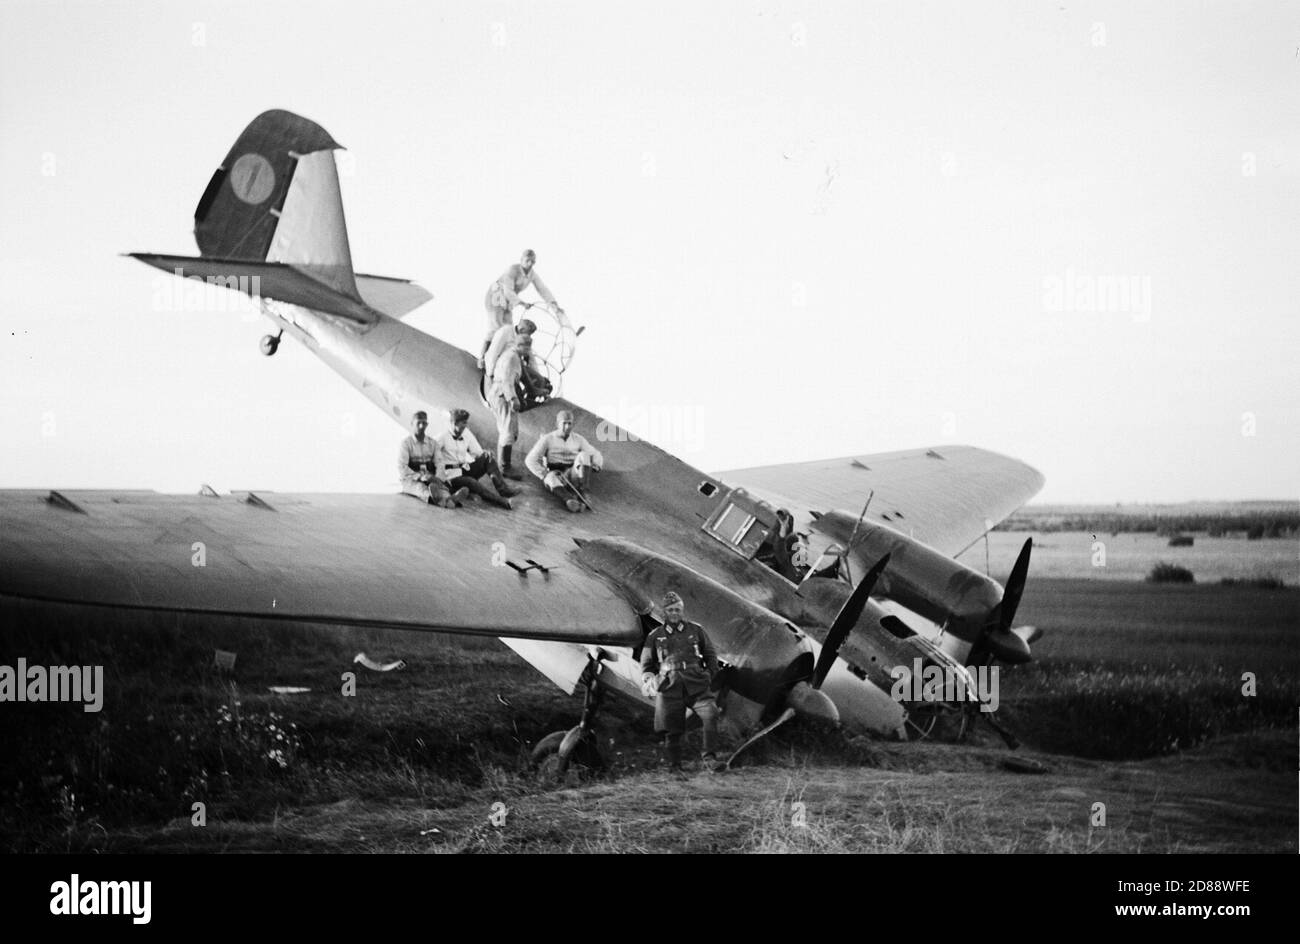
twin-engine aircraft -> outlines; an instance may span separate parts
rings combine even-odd
[[[1028,569],[1028,542],[1006,587],[953,559],[1041,489],[1044,477],[1023,463],[981,449],[956,445],[706,474],[559,396],[519,416],[521,450],[554,427],[558,409],[573,411],[576,430],[599,442],[606,463],[593,488],[596,512],[572,515],[532,479],[507,512],[477,503],[446,513],[401,495],[202,493],[191,496],[102,491],[0,491],[0,595],[141,610],[497,636],[568,694],[587,694],[580,725],[542,741],[537,760],[601,762],[590,724],[604,694],[647,708],[637,661],[644,636],[663,619],[659,600],[672,588],[686,600],[687,616],[705,626],[725,667],[718,699],[725,731],[740,745],[794,717],[905,740],[928,732],[935,704],[898,698],[898,667],[937,669],[975,686],[971,668],[1029,660],[1033,629],[1011,627]],[[261,343],[271,355],[286,332],[313,352],[405,430],[419,409],[434,423],[452,407],[471,407],[473,433],[489,449],[496,440],[474,356],[400,320],[432,296],[413,282],[353,272],[331,136],[310,120],[276,109],[250,123],[212,177],[194,212],[198,257],[132,252],[133,257],[169,273],[259,293],[262,310],[281,330]],[[791,527],[811,539],[809,556],[782,543]],[[206,545],[205,567],[191,566],[194,541]]]

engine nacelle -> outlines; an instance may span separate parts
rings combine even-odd
[[[890,554],[890,563],[877,584],[875,593],[896,602],[936,624],[969,646],[981,641],[988,645],[990,638],[985,631],[1003,598],[1003,588],[998,582],[931,547],[883,524],[864,520],[859,525],[856,517],[843,511],[832,511],[817,518],[811,528],[847,548],[851,537],[854,544],[849,556],[855,572],[860,574],[886,554]],[[995,653],[1008,661],[1024,661],[1018,652]]]
[[[595,538],[581,541],[573,556],[585,567],[603,576],[624,591],[637,611],[662,618],[661,598],[668,590],[676,590],[686,603],[686,618],[704,625],[720,656],[734,668],[728,684],[739,695],[768,707],[779,696],[783,696],[795,681],[810,678],[815,662],[814,646],[804,633],[790,622],[681,563],[620,538]]]

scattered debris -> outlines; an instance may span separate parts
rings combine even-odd
[[[307,693],[312,690],[306,687],[290,686],[270,686],[268,691],[278,694],[292,694]]]
[[[1015,772],[1033,774],[1045,774],[1051,771],[1045,763],[1026,757],[1009,756],[1002,759],[1001,766],[1005,769]]]
[[[217,669],[228,671],[233,671],[237,657],[237,653],[215,649],[214,664]]]
[[[354,659],[354,663],[358,663],[365,667],[374,671],[385,672],[402,669],[406,667],[406,662],[403,660],[397,660],[392,662],[381,664],[369,658],[364,652],[359,652]]]

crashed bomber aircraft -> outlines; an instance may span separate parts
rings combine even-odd
[[[1029,563],[1027,544],[1006,587],[952,559],[1040,490],[1043,476],[1017,460],[963,445],[706,474],[649,443],[620,432],[603,446],[606,466],[596,482],[597,513],[571,516],[530,480],[508,514],[480,505],[439,514],[403,495],[204,493],[192,496],[110,491],[0,491],[0,594],[33,600],[278,620],[497,636],[567,693],[588,691],[582,725],[547,739],[565,764],[576,748],[592,751],[589,722],[603,693],[646,707],[636,657],[645,634],[663,618],[657,603],[669,588],[683,594],[691,617],[706,626],[726,667],[720,702],[724,730],[739,738],[799,716],[899,738],[920,732],[917,708],[890,698],[894,667],[922,664],[960,675],[968,665],[1028,661],[1032,630],[1011,626]],[[340,146],[316,123],[284,111],[267,111],[249,124],[210,181],[194,213],[199,257],[135,253],[136,259],[183,277],[219,278],[229,285],[260,284],[262,311],[404,428],[421,408],[432,413],[482,403],[475,357],[399,320],[432,296],[409,281],[353,273],[333,151]],[[776,506],[792,509],[797,527],[830,550],[798,584],[756,557],[777,524]],[[573,410],[579,431],[612,425],[562,398],[520,415],[521,443],[553,428],[556,410]],[[473,432],[487,449],[497,440],[486,410],[474,410]],[[191,542],[206,544],[206,567],[191,567]],[[505,547],[505,567],[493,559],[496,541]],[[277,337],[263,340],[263,352],[274,353]]]

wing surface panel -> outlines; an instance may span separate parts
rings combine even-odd
[[[214,497],[63,490],[60,494],[84,513],[47,500],[47,491],[0,491],[0,595],[108,606],[278,618],[291,620],[608,644],[636,644],[642,635],[634,613],[621,596],[601,580],[560,555],[565,539],[526,520],[517,526],[494,514],[492,530],[484,526],[490,511],[471,508],[443,512],[403,495],[286,495],[257,493],[264,506],[233,496]],[[524,576],[508,566],[493,566],[493,545],[498,539],[551,567],[549,575],[533,571]]]
[[[810,511],[823,512],[837,508],[857,514],[874,490],[867,518],[881,522],[953,557],[978,540],[986,531],[1011,514],[1041,489],[1045,478],[1036,470],[1018,460],[971,446],[940,446],[932,448],[750,468],[718,473],[718,477],[778,505],[787,505],[800,524],[808,523]]]

